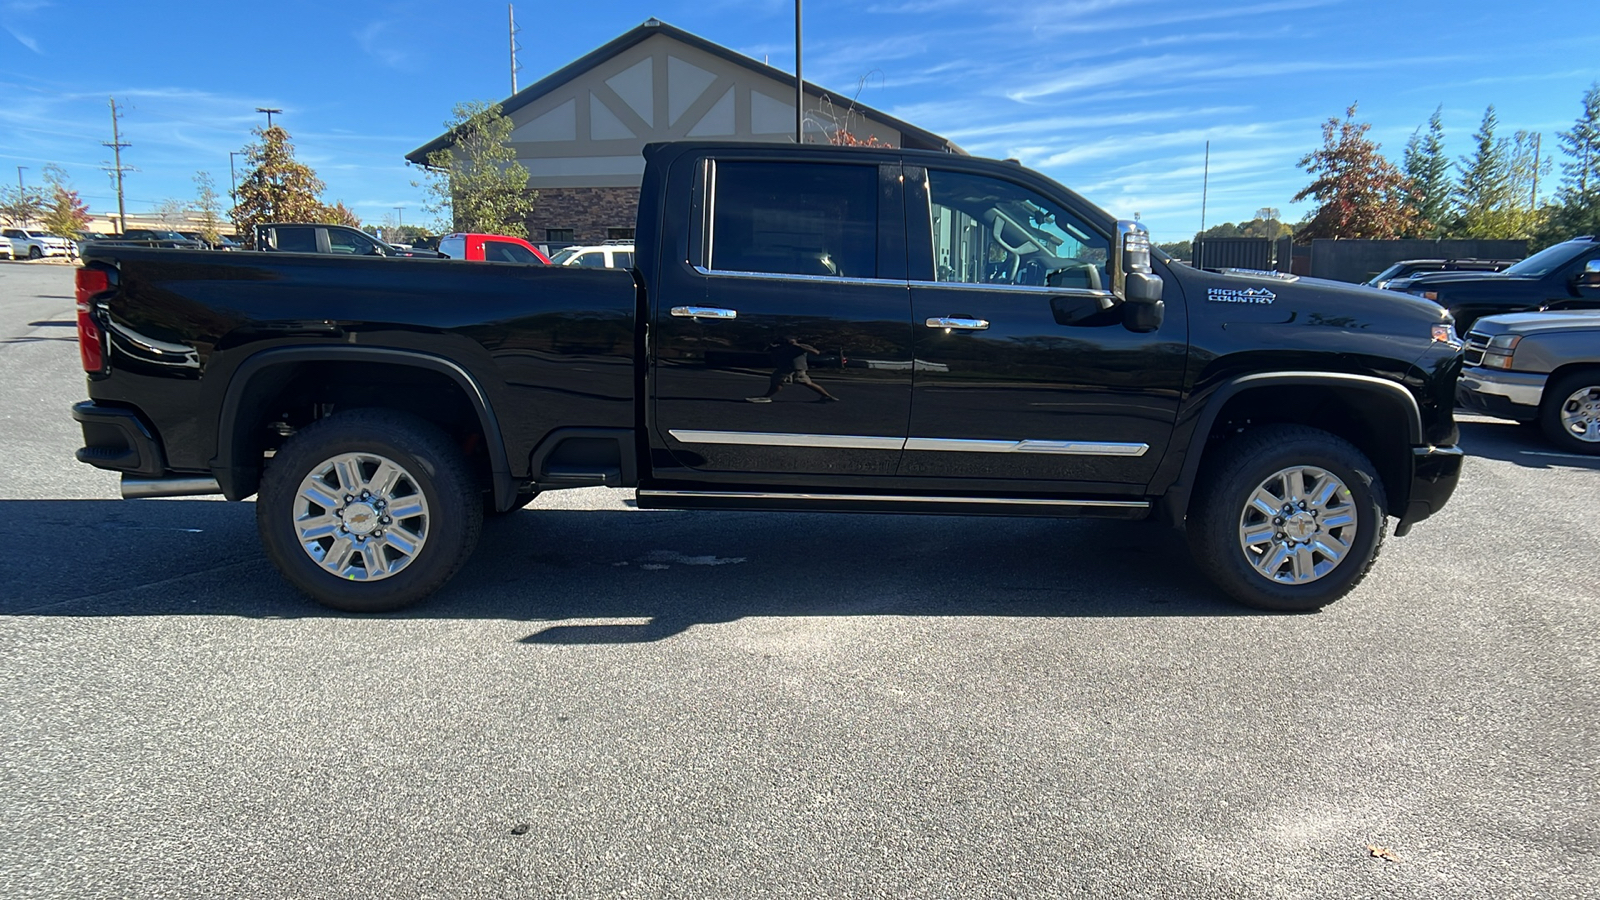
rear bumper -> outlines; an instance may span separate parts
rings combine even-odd
[[[164,475],[166,463],[162,447],[154,432],[136,411],[126,408],[102,406],[90,401],[82,401],[72,407],[72,417],[80,423],[84,436],[84,446],[74,454],[78,461],[103,469],[154,478]]]
[[[1538,410],[1547,378],[1546,374],[1511,372],[1475,367],[1466,367],[1457,382],[1457,404],[1467,409],[1487,415],[1519,421],[1531,421],[1537,418]]]
[[[1415,523],[1431,516],[1447,503],[1459,482],[1464,455],[1459,447],[1426,446],[1413,448],[1412,473],[1408,502],[1394,531],[1395,536],[1404,536]]]

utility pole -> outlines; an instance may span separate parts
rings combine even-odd
[[[118,121],[120,117],[114,97],[109,99],[112,117],[113,133],[113,142],[102,142],[102,145],[112,148],[114,152],[114,165],[111,170],[115,178],[118,201],[118,232],[126,232],[126,220],[124,196],[123,176],[128,167],[122,165],[120,159],[120,150],[132,145],[121,141]]]
[[[265,113],[267,117],[268,130],[273,127],[272,114],[283,114],[282,108],[264,108],[258,107],[254,110],[259,113]]]
[[[1532,188],[1530,204],[1530,211],[1537,210],[1538,182],[1542,133],[1534,133],[1534,148],[1535,152],[1532,176]]]
[[[25,188],[22,174],[23,170],[30,167],[20,166],[16,167],[18,172],[19,194],[25,192]]]
[[[521,68],[517,60],[517,54],[520,47],[516,39],[519,30],[515,24],[514,15],[514,6],[508,3],[509,48],[511,84],[512,95],[518,93],[518,73]]]
[[[804,99],[801,58],[802,54],[802,5],[801,0],[795,0],[796,100],[796,144],[803,144]]]
[[[1205,230],[1206,209],[1208,189],[1209,167],[1209,139],[1205,144],[1205,151],[1203,177],[1203,187],[1200,231],[1202,234]]]
[[[233,200],[236,206],[238,202],[237,197],[237,188],[235,166],[234,161],[236,156],[243,155],[248,155],[246,151],[230,151],[230,181],[231,185],[230,196]]]
[[[403,228],[403,212],[404,206],[398,206],[393,208],[397,211],[397,231],[401,231]]]

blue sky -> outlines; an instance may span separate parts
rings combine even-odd
[[[1451,156],[1464,155],[1486,104],[1496,105],[1504,136],[1517,129],[1539,130],[1552,150],[1555,130],[1571,127],[1583,89],[1600,77],[1600,19],[1577,0],[1506,3],[1387,0],[1086,0],[1020,3],[960,0],[812,0],[804,4],[807,79],[946,136],[978,155],[1021,158],[1121,217],[1139,213],[1160,241],[1187,238],[1200,226],[1203,153],[1211,140],[1207,224],[1247,219],[1261,206],[1279,207],[1291,221],[1307,208],[1289,200],[1308,180],[1296,162],[1319,143],[1319,123],[1356,100],[1387,155],[1398,162],[1406,138],[1441,104]],[[13,184],[18,164],[32,183],[51,161],[64,166],[95,212],[115,209],[115,194],[101,168],[110,157],[109,95],[125,105],[128,211],[146,211],[165,198],[192,198],[194,171],[207,169],[226,192],[229,156],[250,141],[258,106],[280,107],[299,154],[328,184],[325,201],[342,200],[375,223],[404,205],[406,222],[422,221],[422,194],[402,156],[440,133],[453,102],[509,95],[504,2],[187,2],[83,0],[0,0],[0,177]],[[783,68],[794,65],[790,0],[613,1],[600,3],[519,3],[524,86],[652,16]]]

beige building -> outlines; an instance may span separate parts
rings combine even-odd
[[[652,18],[646,22],[507,99],[500,104],[513,125],[511,141],[538,197],[527,213],[528,234],[533,241],[595,241],[631,238],[643,168],[642,147],[651,142],[702,139],[793,142],[796,128],[795,76]],[[843,129],[856,139],[909,148],[961,152],[949,140],[806,82],[804,132],[807,142],[834,143]],[[424,164],[429,153],[450,146],[447,133],[406,155],[410,162]]]

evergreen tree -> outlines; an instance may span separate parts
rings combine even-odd
[[[1445,154],[1441,116],[1442,106],[1437,108],[1428,121],[1425,133],[1421,127],[1411,136],[1404,151],[1403,171],[1409,183],[1405,194],[1405,204],[1415,221],[1413,236],[1440,237],[1450,216],[1451,196],[1450,162]]]
[[[1548,216],[1539,232],[1537,243],[1546,245],[1584,234],[1600,235],[1600,82],[1594,82],[1585,92],[1582,99],[1582,109],[1570,131],[1558,132],[1558,140],[1567,159],[1562,165],[1563,177],[1552,204],[1547,209]]]
[[[427,155],[427,189],[434,199],[424,208],[437,217],[440,227],[456,231],[491,233],[523,237],[526,233],[525,212],[538,196],[527,192],[528,171],[518,162],[509,141],[513,123],[502,114],[500,105],[474,101],[455,105],[453,118],[445,123],[451,138],[451,147]]]
[[[1487,106],[1478,131],[1472,136],[1477,145],[1474,154],[1457,160],[1461,176],[1456,190],[1457,216],[1452,230],[1458,236],[1472,238],[1510,238],[1507,210],[1512,201],[1509,163],[1504,142],[1495,137],[1498,121],[1493,104]]]
[[[1395,238],[1411,230],[1412,215],[1402,202],[1406,184],[1405,176],[1379,153],[1380,146],[1366,137],[1371,124],[1355,121],[1356,105],[1352,103],[1344,120],[1333,117],[1323,124],[1323,147],[1305,156],[1298,164],[1313,176],[1313,182],[1292,198],[1297,202],[1311,196],[1319,205],[1295,238],[1302,241],[1318,238]]]
[[[297,161],[287,132],[280,126],[253,130],[259,141],[247,147],[246,174],[238,186],[236,204],[230,213],[237,232],[248,247],[253,247],[255,225],[276,222],[317,222],[326,220],[325,208],[318,199],[325,186],[311,168]]]

